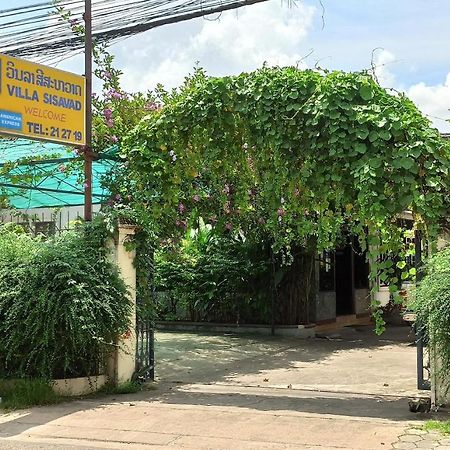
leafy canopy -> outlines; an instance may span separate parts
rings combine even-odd
[[[314,238],[318,250],[334,248],[345,233],[357,234],[371,261],[381,261],[373,265],[372,278],[381,273],[395,282],[393,262],[379,257],[383,254],[397,254],[402,259],[411,250],[403,247],[405,230],[397,219],[403,211],[410,209],[417,224],[431,237],[435,236],[448,209],[450,151],[448,145],[405,95],[387,93],[367,73],[301,71],[295,68],[265,68],[233,77],[212,78],[199,69],[179,90],[161,93],[162,108],[144,117],[124,142],[123,152],[129,160],[122,194],[132,191],[131,205],[157,236],[168,238],[179,236],[200,217],[218,230],[270,236],[275,250],[288,249],[292,242],[303,244]]]
[[[449,148],[412,103],[402,95],[391,95],[379,86],[368,74],[335,72],[327,74],[290,68],[264,68],[234,77],[209,78],[200,70],[178,91],[164,94],[164,108],[144,118],[127,139],[124,150],[129,160],[128,175],[134,183],[134,196],[148,210],[158,231],[169,235],[198,216],[222,227],[248,230],[263,229],[281,244],[315,235],[320,249],[333,247],[344,224],[359,235],[364,227],[388,240],[394,218],[406,209],[411,209],[417,218],[428,225],[437,224],[447,211]]]

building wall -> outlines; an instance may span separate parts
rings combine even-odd
[[[55,225],[55,231],[60,231],[71,228],[74,221],[83,217],[84,213],[84,206],[67,206],[69,207],[55,208],[33,208],[25,210],[6,210],[0,211],[0,223],[6,223],[10,222],[23,224],[28,223],[34,232],[33,224],[41,222],[53,222]],[[100,205],[96,203],[93,207],[93,212],[96,213],[100,210]]]
[[[369,289],[355,289],[355,296],[354,300],[355,304],[355,314],[358,315],[362,315],[369,314],[370,300],[370,293]]]
[[[318,291],[316,297],[316,322],[319,322],[333,320],[336,318],[336,295],[334,291]]]

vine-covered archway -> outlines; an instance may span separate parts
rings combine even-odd
[[[126,140],[124,150],[128,158],[128,183],[122,187],[124,196],[133,192],[130,201],[156,235],[171,239],[201,217],[218,230],[269,237],[275,250],[289,255],[293,246],[305,248],[312,246],[318,251],[335,248],[344,235],[356,234],[372,265],[371,276],[390,282],[394,296],[399,279],[396,269],[403,270],[402,278],[414,277],[414,270],[407,267],[404,261],[414,250],[404,244],[404,234],[410,232],[397,221],[404,210],[410,210],[416,225],[433,241],[448,214],[450,149],[410,100],[401,94],[389,92],[382,88],[366,73],[301,71],[295,68],[265,68],[233,77],[213,78],[198,70],[177,92],[161,92],[162,108],[143,119]],[[379,258],[386,254],[396,254],[396,268],[392,258]]]

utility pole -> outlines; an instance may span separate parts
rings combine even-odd
[[[92,0],[85,0],[84,23],[85,21],[85,78],[86,82],[85,91],[85,113],[86,141],[84,155],[84,218],[87,222],[92,220],[92,162],[93,158],[92,145],[92,49],[93,45],[92,40]]]

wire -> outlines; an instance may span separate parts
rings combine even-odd
[[[83,24],[84,0],[61,0],[56,2],[50,1],[0,11],[0,51],[13,56],[44,59],[54,61],[71,56],[84,48],[84,41],[82,37],[74,35],[70,24]],[[131,0],[127,3],[117,0],[94,0],[92,7],[93,27],[93,39],[98,43],[110,44],[120,39],[134,35],[156,27],[217,13],[268,0]],[[70,20],[64,20],[57,13],[57,6],[70,12]]]

